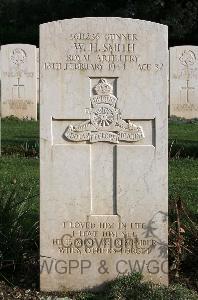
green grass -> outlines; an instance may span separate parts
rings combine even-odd
[[[89,292],[87,291],[76,293],[71,294],[72,299],[81,300],[133,300],[131,299],[138,300],[196,300],[198,296],[196,292],[191,291],[185,287],[181,285],[171,285],[168,287],[161,285],[154,284],[150,282],[142,282],[142,277],[139,273],[135,273],[128,276],[123,276],[112,281],[106,284],[106,287],[100,292]]]
[[[35,266],[37,266],[38,246],[39,239],[38,235],[39,205],[39,159],[31,158],[8,156],[2,156],[0,159],[0,280],[6,278],[12,283],[19,284],[21,279],[34,282],[36,277],[38,280],[38,269],[35,273]]]
[[[1,138],[2,150],[2,154],[8,155],[12,154],[24,156],[34,156],[38,155],[39,147],[39,122],[37,121],[25,121],[27,120],[22,121],[14,118],[6,118],[1,120]],[[36,155],[32,155],[30,154],[35,154],[33,153],[36,152]],[[35,149],[35,151],[31,151],[34,149]]]
[[[34,206],[38,211],[39,203],[39,160],[30,158],[29,159],[20,157],[3,157],[3,155],[0,159],[0,179],[1,177],[0,187],[2,191],[4,187],[11,190],[17,187],[17,191],[21,193],[25,193],[29,192],[30,197],[34,197],[35,204]]]
[[[197,214],[198,212],[198,160],[192,159],[182,159],[176,160],[169,160],[169,198],[172,199],[176,199],[179,197],[181,198],[184,204],[185,204],[189,211]]]
[[[193,287],[197,286],[198,273],[197,269],[198,259],[198,238],[197,240],[198,232],[197,222],[198,216],[198,159],[174,159],[169,161],[169,262],[170,270],[169,272],[171,279],[180,283],[183,282],[187,283]]]
[[[174,157],[174,156],[181,157],[191,157],[198,158],[198,121],[176,120],[170,120],[169,123],[169,156]]]
[[[198,143],[198,122],[191,123],[189,122],[183,123],[174,121],[170,121],[169,124],[169,139],[173,140],[174,139],[184,143],[187,142],[194,142]]]

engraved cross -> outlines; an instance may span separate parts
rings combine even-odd
[[[144,131],[137,120],[122,119],[122,115],[117,104],[118,99],[113,93],[112,86],[103,77],[95,87],[96,94],[90,98],[91,103],[91,107],[88,111],[89,115],[88,119],[69,120],[52,118],[58,129],[59,128],[65,128],[65,131],[61,133],[62,138],[69,144],[87,144],[88,150],[90,154],[89,164],[90,166],[90,196],[91,200],[90,211],[91,215],[117,215],[117,158],[119,147],[133,145],[133,142],[143,141],[143,144],[153,144],[153,139],[151,134],[151,140],[148,141],[148,137],[145,137]],[[146,130],[153,132],[153,120],[147,119],[139,121],[145,124]],[[58,125],[59,121],[64,121],[65,127],[61,125]]]
[[[186,90],[186,102],[189,103],[189,95],[190,91],[196,89],[193,87],[189,86],[189,80],[187,80],[186,83],[186,87],[182,87],[182,90]]]
[[[18,98],[21,98],[20,89],[22,87],[24,87],[24,85],[20,84],[20,78],[17,78],[17,84],[13,85],[13,86],[17,88],[18,94]]]

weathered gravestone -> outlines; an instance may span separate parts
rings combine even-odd
[[[2,117],[13,116],[23,119],[37,119],[37,84],[36,47],[32,45],[20,44],[9,44],[1,47],[1,111]]]
[[[198,46],[179,46],[177,47],[170,48],[170,115],[173,116],[183,117],[187,119],[198,118]]]
[[[167,98],[167,69],[168,63],[167,26],[138,20],[115,18],[85,18],[59,21],[41,25],[40,31],[41,79],[41,230],[41,290],[81,289],[97,286],[120,275],[136,271],[142,272],[146,279],[167,283]]]

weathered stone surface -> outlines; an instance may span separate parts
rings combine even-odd
[[[1,48],[0,50],[0,102],[1,100]],[[0,110],[1,112],[1,108]]]
[[[40,78],[40,71],[39,64],[40,66],[39,52],[39,48],[37,48],[37,100],[39,104],[40,100],[39,102],[40,96],[40,90],[39,86]]]
[[[84,18],[59,21],[41,25],[40,32],[41,86],[41,268],[41,290],[81,289],[98,286],[108,280],[132,271],[142,271],[147,279],[167,284],[167,114],[168,51],[167,40],[167,27],[159,24],[138,20],[115,18]]]
[[[198,46],[179,46],[170,48],[170,115],[173,116],[183,117],[187,119],[198,118]]]
[[[37,74],[36,67],[36,47],[32,45],[20,44],[11,44],[7,45],[1,46],[1,109],[2,117],[13,116],[23,119],[37,119],[37,85],[36,78]]]

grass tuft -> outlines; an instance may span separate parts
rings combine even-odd
[[[11,189],[10,185],[0,189],[0,267],[0,277],[5,278],[10,282],[15,281],[20,272],[20,282],[24,281],[27,276],[27,271],[30,270],[30,266],[38,260],[38,234],[39,230],[38,223],[38,214],[33,208],[34,198],[31,190],[21,193],[21,192],[16,183]]]

